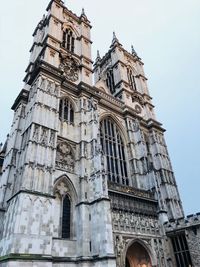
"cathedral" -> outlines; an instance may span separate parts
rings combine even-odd
[[[47,8],[47,12],[37,26],[33,34],[34,39],[30,52],[30,60],[26,70],[23,87],[12,106],[14,117],[9,135],[0,152],[0,267],[200,267],[200,213],[185,217],[172,167],[164,137],[165,130],[156,118],[143,67],[143,62],[132,46],[131,51],[126,51],[114,33],[112,42],[107,52],[102,58],[98,51],[96,60],[92,62],[91,53],[92,42],[90,34],[91,24],[84,11],[78,16],[68,9],[62,0],[51,0]]]

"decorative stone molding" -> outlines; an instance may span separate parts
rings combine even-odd
[[[45,127],[34,124],[33,128],[32,139],[31,139],[32,141],[37,143],[41,145],[46,147],[49,146],[53,148],[55,147],[56,132],[55,131]]]
[[[126,193],[133,196],[138,197],[139,197],[155,200],[154,195],[154,193],[149,191],[143,190],[137,188],[126,186],[122,186],[120,185],[109,181],[108,184],[109,190],[112,190],[117,191],[122,193]]]
[[[135,92],[133,93],[132,94],[132,102],[138,102],[142,107],[144,104],[144,99],[143,98],[139,93]]]
[[[56,167],[63,170],[71,172],[74,172],[75,162],[74,155],[73,151],[71,147],[68,143],[64,141],[60,141],[57,146],[56,161]]]
[[[55,96],[59,96],[59,92],[60,90],[59,85],[54,82],[47,79],[46,77],[40,76],[37,80],[32,86],[30,89],[29,98],[30,99],[36,94],[38,89],[43,91],[51,95]]]
[[[79,79],[79,75],[78,73],[79,69],[79,65],[78,61],[74,59],[71,55],[67,54],[62,54],[61,57],[61,62],[59,67],[62,72],[62,73],[65,78],[65,79],[69,80],[73,82],[75,82]]]
[[[113,227],[114,231],[121,231],[129,233],[139,233],[144,234],[159,235],[159,228],[158,221],[157,219],[153,217],[140,215],[136,214],[133,212],[126,212],[113,210],[112,213],[112,217]]]

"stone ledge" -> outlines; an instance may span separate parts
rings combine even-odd
[[[17,261],[19,260],[24,261],[45,261],[50,262],[48,261],[55,262],[72,262],[76,263],[85,262],[103,261],[108,260],[115,260],[116,258],[116,256],[112,254],[113,255],[101,256],[97,255],[85,257],[78,257],[74,258],[70,257],[54,257],[50,255],[32,254],[11,254],[7,255],[0,257],[0,262]]]
[[[168,222],[164,223],[164,224],[166,231],[166,232],[170,232],[180,230],[182,230],[193,227],[200,227],[200,213],[196,213],[196,214],[189,215],[185,218],[180,218],[176,220],[171,220]]]

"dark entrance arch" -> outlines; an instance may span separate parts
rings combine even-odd
[[[152,265],[150,257],[147,251],[139,242],[135,242],[128,248],[126,256],[126,263],[125,267],[152,267]]]

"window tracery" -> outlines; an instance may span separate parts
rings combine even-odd
[[[65,29],[65,31],[63,33],[63,41],[62,46],[70,52],[74,53],[75,45],[75,38],[73,33],[71,29]]]
[[[132,90],[137,90],[135,78],[133,71],[129,68],[127,70],[128,81],[130,85]]]
[[[68,197],[67,193],[63,199],[63,203],[62,216],[62,238],[70,238],[70,233],[71,211],[71,202],[69,196]]]
[[[106,78],[107,76],[106,80],[106,84],[108,88],[109,88],[111,93],[115,93],[115,83],[114,78],[113,69],[110,69],[107,71]]]
[[[59,113],[59,117],[61,121],[64,121],[68,123],[74,123],[74,111],[73,106],[71,102],[71,101],[66,98],[60,100]]]
[[[129,185],[129,182],[127,170],[127,165],[125,155],[125,149],[123,141],[119,131],[115,123],[109,118],[107,118],[102,121],[100,125],[100,136],[102,148],[104,153],[105,153],[107,164],[107,170],[108,180],[117,183],[125,185]]]
[[[74,238],[76,234],[75,233],[75,222],[74,209],[77,198],[74,188],[71,182],[68,178],[68,177],[63,176],[56,180],[54,188],[54,196],[55,194],[57,204],[56,205],[59,210],[60,216],[56,220],[56,221],[59,225],[58,229],[58,235],[59,237],[67,239]],[[58,213],[54,213],[57,214],[58,216]]]
[[[56,167],[63,170],[70,172],[74,172],[75,162],[74,155],[73,151],[71,147],[67,142],[59,141],[57,146],[56,157]]]
[[[192,263],[190,254],[188,246],[187,240],[184,233],[181,233],[176,236],[172,236],[171,239],[174,251],[174,254],[176,259],[177,267],[181,267],[192,266]]]

